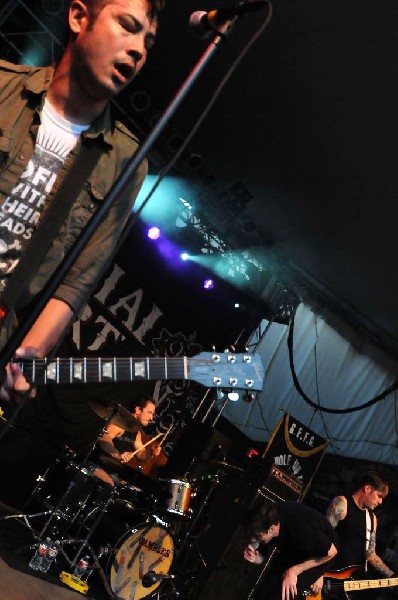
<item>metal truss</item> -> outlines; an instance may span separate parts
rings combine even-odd
[[[219,254],[226,262],[226,279],[239,287],[250,290],[256,297],[270,304],[276,315],[276,320],[286,322],[297,300],[278,276],[275,262],[270,254],[266,263],[248,248],[247,237],[240,235],[237,226],[240,217],[228,212],[225,201],[220,203],[222,191],[209,188],[201,181],[193,176],[191,181],[193,190],[198,198],[198,208],[185,207],[179,216],[184,225],[195,231],[196,244],[200,239],[200,248],[196,246],[195,251],[204,255]],[[28,48],[34,57],[40,56],[40,64],[49,64],[54,62],[62,52],[65,32],[65,0],[7,0],[0,8],[0,57],[15,63],[26,61]],[[123,106],[120,98],[114,105],[139,135],[145,134],[135,120]]]

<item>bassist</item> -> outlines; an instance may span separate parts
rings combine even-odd
[[[377,519],[373,511],[381,504],[388,493],[388,484],[377,473],[370,471],[363,475],[353,495],[349,497],[338,496],[333,499],[328,508],[326,515],[329,521],[336,531],[339,543],[339,551],[333,569],[344,569],[352,565],[358,565],[362,567],[363,571],[367,571],[369,565],[372,571],[380,576],[390,578],[394,575],[392,571],[376,553],[376,543]],[[361,591],[360,600],[365,600],[377,597],[377,591],[370,591]],[[365,579],[370,579],[368,574]]]

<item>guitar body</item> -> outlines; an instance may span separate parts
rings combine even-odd
[[[355,566],[357,565],[334,571],[325,572],[324,577],[324,585],[321,593],[314,594],[310,592],[305,592],[303,596],[309,600],[336,600],[345,599],[348,597],[344,589],[344,582],[353,578],[354,574],[358,574],[364,569],[360,566]]]
[[[352,579],[355,574],[358,575],[363,571],[363,567],[356,565],[350,566],[345,568],[334,571],[326,572],[324,575],[324,577],[328,578],[344,580]]]

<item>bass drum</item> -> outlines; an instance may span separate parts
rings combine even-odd
[[[156,573],[167,574],[171,566],[174,556],[174,542],[166,530],[151,523],[148,523],[140,527],[127,532],[116,543],[110,568],[110,580],[111,588],[118,599],[129,600],[139,600],[150,596],[162,582],[160,580],[150,587],[143,587],[142,582],[143,576],[149,571],[155,571]]]

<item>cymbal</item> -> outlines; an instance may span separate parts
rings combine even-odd
[[[114,424],[121,428],[131,432],[137,432],[140,428],[140,424],[124,406],[116,402],[105,404],[95,401],[89,401],[88,404],[93,411],[100,417],[105,419],[109,419],[109,423]]]

